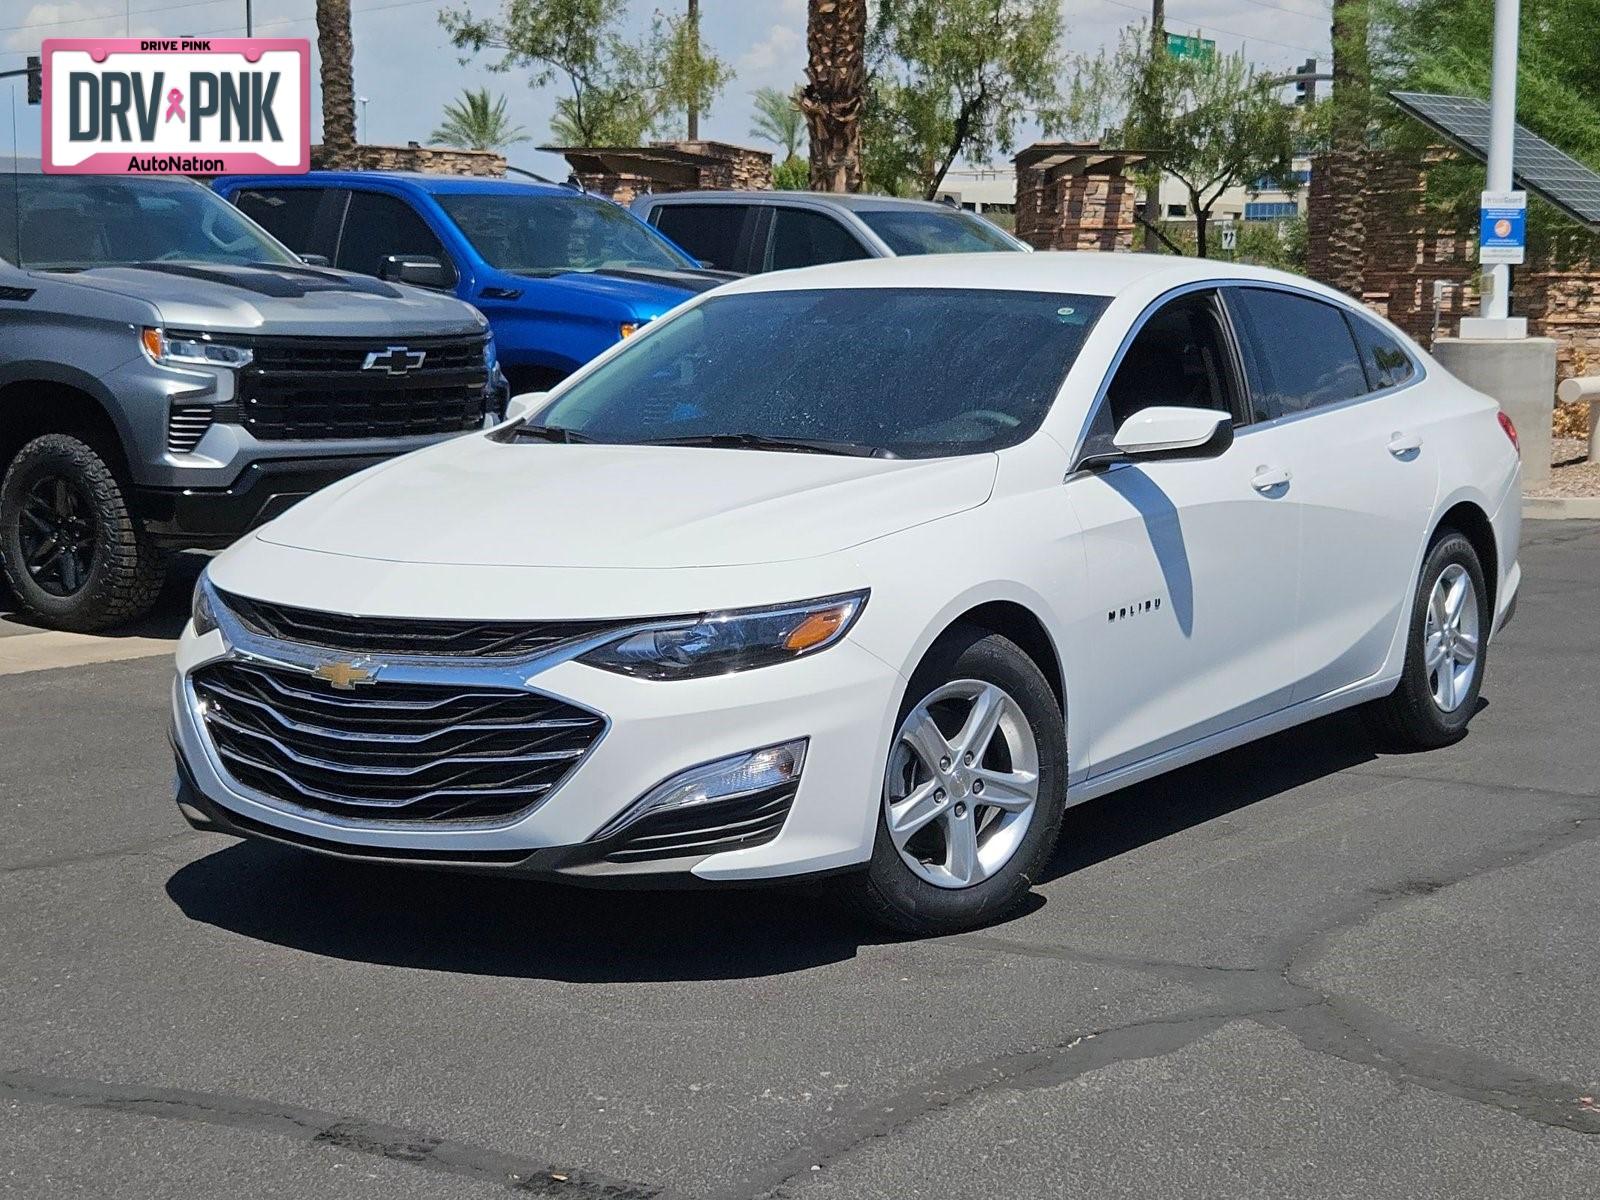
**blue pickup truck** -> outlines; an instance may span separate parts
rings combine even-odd
[[[735,276],[704,268],[670,241],[615,203],[568,187],[502,179],[365,171],[327,171],[298,176],[226,176],[215,181],[214,188],[300,256],[351,271],[449,292],[479,308],[489,319],[501,368],[515,393],[544,390],[637,328],[686,299]]]

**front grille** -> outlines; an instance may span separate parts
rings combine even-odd
[[[702,856],[763,844],[777,837],[791,809],[797,785],[789,784],[733,800],[648,815],[625,827],[605,852],[603,860],[619,864],[693,856]]]
[[[191,678],[206,730],[228,773],[242,784],[297,807],[346,818],[424,823],[481,822],[511,817],[537,804],[574,769],[605,728],[600,715],[556,699],[517,690],[474,686],[376,682],[343,692],[297,671],[237,662],[221,662],[201,668]]]
[[[216,409],[209,405],[175,405],[169,411],[167,446],[169,451],[175,453],[191,453],[214,422]]]
[[[482,427],[487,379],[484,335],[443,338],[300,338],[264,337],[237,339],[253,350],[253,362],[240,371],[238,408],[243,426],[261,440],[392,438],[466,431]],[[392,346],[424,355],[420,365],[401,374],[362,367],[370,354],[386,355]]]
[[[627,621],[568,621],[510,622],[426,620],[365,617],[308,610],[220,593],[221,602],[251,631],[265,637],[344,652],[439,657],[471,656],[512,658],[530,656],[569,642],[586,639],[634,623]]]

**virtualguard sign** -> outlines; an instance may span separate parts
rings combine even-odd
[[[47,39],[43,44],[43,169],[50,173],[219,174],[226,172],[303,173],[309,169],[309,42],[304,39]]]

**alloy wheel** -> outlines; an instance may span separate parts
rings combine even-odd
[[[897,733],[889,759],[884,788],[885,821],[891,840],[909,869],[921,879],[942,888],[957,889],[975,885],[1001,869],[1017,851],[1035,814],[1039,793],[1039,755],[1035,736],[1019,703],[1001,688],[984,680],[964,679],[947,683],[926,696],[909,712]]]
[[[97,543],[92,501],[79,485],[64,475],[52,474],[37,480],[23,498],[20,510],[19,541],[23,565],[35,584],[51,596],[66,597],[77,593],[88,581]]]
[[[1470,694],[1478,667],[1479,651],[1479,607],[1472,578],[1464,566],[1452,561],[1441,573],[1430,593],[1424,628],[1424,662],[1433,699],[1442,712],[1454,712]]]

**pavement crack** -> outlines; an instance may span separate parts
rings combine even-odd
[[[534,1162],[493,1150],[359,1118],[336,1115],[297,1106],[214,1093],[43,1076],[16,1070],[0,1070],[0,1098],[23,1102],[120,1113],[270,1134],[314,1145],[334,1146],[485,1184],[497,1184],[511,1191],[574,1200],[670,1200],[671,1193],[655,1186],[610,1178],[598,1173]]]
[[[146,856],[161,848],[191,839],[196,839],[205,836],[195,830],[185,829],[181,831],[138,843],[85,853],[53,856],[0,865],[0,875],[50,870],[83,865],[117,858]]]

